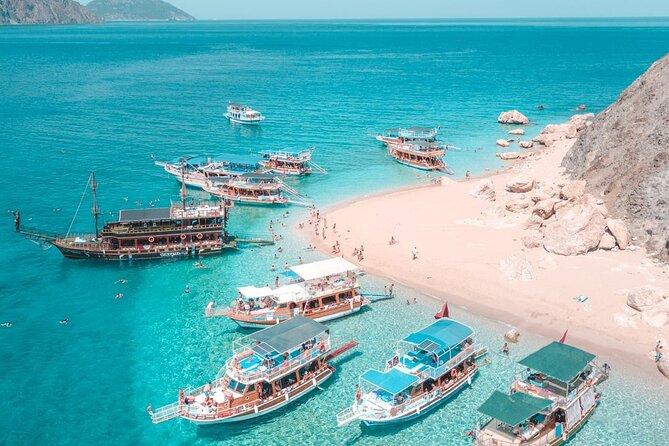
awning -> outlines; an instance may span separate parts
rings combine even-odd
[[[381,372],[376,370],[369,370],[362,375],[361,379],[376,387],[385,391],[392,395],[396,395],[400,393],[415,384],[419,379],[417,376],[405,373],[393,368],[385,372]]]
[[[273,291],[274,300],[280,303],[300,301],[305,299],[307,295],[306,290],[301,286],[297,284],[288,284],[290,285],[285,285],[278,288]]]
[[[448,350],[458,345],[474,334],[474,330],[468,326],[451,319],[446,318],[442,318],[419,331],[412,333],[403,339],[404,342],[414,345],[421,349],[431,353],[440,350]]]
[[[292,271],[304,280],[311,280],[337,274],[345,273],[349,271],[353,271],[358,269],[357,266],[340,257],[336,257],[327,260],[319,261],[301,265],[294,266],[290,268]]]
[[[171,208],[148,208],[146,209],[125,209],[119,211],[119,222],[147,221],[162,220],[166,220],[171,218]]]
[[[268,287],[264,287],[260,288],[253,286],[248,286],[244,287],[239,287],[238,290],[244,297],[248,299],[264,297],[267,296],[271,296],[273,293],[272,289]]]
[[[274,351],[280,353],[291,351],[307,341],[314,339],[324,333],[329,333],[329,329],[324,325],[313,320],[299,316],[249,335],[248,338],[257,341],[257,345],[262,345],[264,350],[269,351]]]
[[[478,411],[483,414],[507,424],[511,426],[516,426],[552,405],[552,400],[534,397],[521,392],[517,392],[512,395],[506,394],[496,390],[479,408]]]
[[[595,357],[593,354],[569,345],[555,341],[550,344],[522,359],[519,363],[531,369],[556,379],[565,383],[572,381]]]

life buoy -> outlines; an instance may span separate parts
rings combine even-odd
[[[186,235],[185,234],[181,234],[180,238],[181,240],[185,240],[186,239]]]
[[[150,236],[148,239],[149,242],[152,243],[156,240],[155,239],[153,236]]]
[[[457,377],[457,373],[456,369],[452,369],[450,373],[450,377],[453,379],[455,379]]]
[[[199,233],[196,235],[197,239],[202,239],[203,235],[202,233]]]
[[[593,381],[590,377],[588,380],[587,378],[587,383],[588,387],[592,387],[593,383]]]

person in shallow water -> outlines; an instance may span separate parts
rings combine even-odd
[[[509,348],[508,343],[505,342],[503,345],[501,350],[503,354],[508,355],[509,353]]]
[[[65,318],[61,320],[60,321],[59,323],[63,325],[67,324],[69,321],[69,319],[67,318]]]
[[[1,326],[4,327],[8,328],[12,326],[13,325],[12,322],[8,321],[3,323],[2,322]]]
[[[184,291],[187,294],[191,293],[190,292],[190,288],[187,284]]]

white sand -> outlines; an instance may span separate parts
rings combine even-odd
[[[494,320],[498,320],[556,340],[568,329],[568,342],[604,356],[606,360],[614,359],[649,370],[656,368],[649,356],[659,338],[669,339],[669,327],[653,328],[642,322],[638,315],[624,320],[634,326],[622,327],[618,313],[635,313],[627,308],[624,289],[651,284],[669,290],[669,269],[647,260],[643,249],[620,251],[596,251],[583,256],[565,257],[548,253],[542,248],[525,249],[520,238],[533,233],[521,227],[528,215],[507,213],[506,217],[489,217],[482,213],[493,205],[504,205],[510,194],[502,191],[509,179],[521,172],[543,181],[562,181],[560,162],[574,140],[566,140],[539,150],[539,155],[516,163],[506,171],[490,176],[497,191],[497,201],[493,203],[472,196],[468,193],[480,180],[474,179],[458,182],[445,180],[443,185],[432,185],[391,192],[347,203],[321,213],[327,220],[327,240],[315,236],[314,227],[305,222],[311,243],[329,254],[335,241],[339,241],[344,257],[355,262],[352,251],[364,244],[364,260],[358,262],[365,270],[399,282]],[[532,280],[509,279],[500,269],[500,262],[513,256],[530,263]],[[589,297],[586,303],[578,303],[573,299],[581,294]],[[419,258],[413,261],[411,252],[414,245],[419,250]],[[391,235],[397,240],[397,244],[389,245]],[[334,223],[338,226],[336,235],[331,229]]]

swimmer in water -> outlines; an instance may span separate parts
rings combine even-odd
[[[122,284],[126,283],[127,281],[126,279],[120,278],[122,279],[118,279],[115,283]]]
[[[186,294],[190,293],[190,288],[187,284],[185,288],[185,292]]]
[[[121,299],[123,298],[123,294],[121,293],[117,293],[115,297],[117,299]]]
[[[59,323],[63,325],[68,324],[69,320],[68,318],[61,319]]]
[[[5,322],[1,324],[0,324],[2,327],[6,327],[8,328],[12,326],[12,322],[11,322],[7,321],[9,322]]]
[[[205,267],[204,263],[200,261],[194,263],[194,267],[200,269]]]

